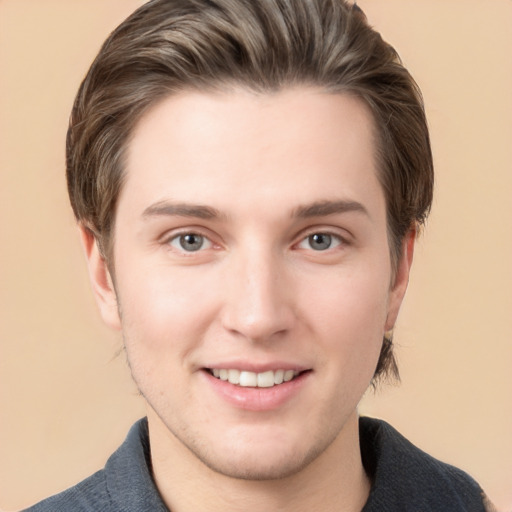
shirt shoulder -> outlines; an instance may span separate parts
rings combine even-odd
[[[485,512],[484,493],[475,480],[462,470],[438,460],[416,447],[386,422],[369,418],[360,418],[360,438],[363,463],[367,472],[374,479],[369,498],[362,512],[369,512],[385,510],[435,510],[439,512]]]
[[[147,510],[153,512],[168,512],[159,494],[152,477],[152,472],[148,428],[146,419],[142,419],[133,425],[124,443],[111,455],[104,468],[73,487],[61,493],[46,499],[23,512],[140,512]]]
[[[48,498],[25,510],[24,512],[68,512],[72,511],[81,512],[91,512],[100,510],[103,512],[108,512],[113,511],[112,504],[107,488],[104,470],[100,470],[78,484],[58,494]]]

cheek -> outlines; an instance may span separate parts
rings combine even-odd
[[[123,285],[118,289],[124,334],[127,343],[138,345],[137,350],[149,353],[158,353],[158,357],[166,357],[169,346],[173,346],[173,352],[186,352],[192,343],[211,321],[216,309],[212,292],[216,287],[201,276],[197,276],[197,268],[193,276],[191,272],[171,272],[165,266],[156,264],[138,270],[137,275],[121,275]],[[138,267],[127,262],[119,270]]]
[[[133,378],[141,392],[156,405],[162,400],[165,405],[170,398],[169,389],[173,390],[172,396],[187,395],[188,391],[184,386],[181,376],[190,369],[189,355],[201,341],[200,328],[196,312],[202,306],[190,299],[190,294],[179,291],[183,288],[192,291],[183,283],[171,283],[157,272],[157,276],[147,273],[141,278],[124,280],[129,285],[119,291],[122,314],[122,333],[127,357]]]
[[[333,279],[326,283],[322,293],[317,292],[311,295],[304,310],[308,316],[309,320],[321,333],[320,339],[327,344],[334,357],[340,357],[343,364],[349,372],[363,366],[365,360],[370,368],[378,358],[382,342],[387,314],[389,291],[387,272],[373,272],[366,269]]]
[[[343,325],[347,329],[363,332],[368,329],[378,329],[382,335],[387,313],[389,297],[389,285],[390,273],[385,269],[379,270],[377,266],[367,266],[353,270],[343,271],[326,277],[322,287],[317,280],[317,286],[309,286],[315,292],[310,295],[308,309],[315,310],[315,314],[322,318],[325,324],[343,330]]]

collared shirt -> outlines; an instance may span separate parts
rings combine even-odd
[[[482,490],[474,480],[457,468],[440,462],[417,448],[384,421],[362,417],[360,421],[360,441],[364,467],[372,482],[371,492],[362,512],[402,511],[471,512],[485,512]],[[107,461],[105,468],[73,487],[25,510],[31,512],[168,512],[153,481],[147,420],[143,418],[133,425],[124,443]]]

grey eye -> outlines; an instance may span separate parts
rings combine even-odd
[[[309,245],[313,250],[320,251],[326,250],[330,248],[332,244],[332,236],[328,234],[322,233],[316,233],[307,237]]]
[[[302,239],[298,246],[300,249],[313,251],[318,252],[324,251],[331,250],[343,244],[343,239],[339,236],[335,234],[331,234],[324,232],[317,232],[309,235]]]
[[[187,233],[175,237],[170,241],[170,245],[179,250],[187,252],[196,252],[202,249],[206,248],[210,246],[209,240],[205,237],[201,235],[194,233]]]

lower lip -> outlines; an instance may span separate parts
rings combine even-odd
[[[267,411],[279,408],[296,396],[305,384],[311,375],[310,371],[304,372],[288,382],[266,388],[248,387],[244,387],[221,380],[211,375],[208,371],[204,370],[203,373],[209,384],[213,389],[221,398],[237,408],[254,411]]]

